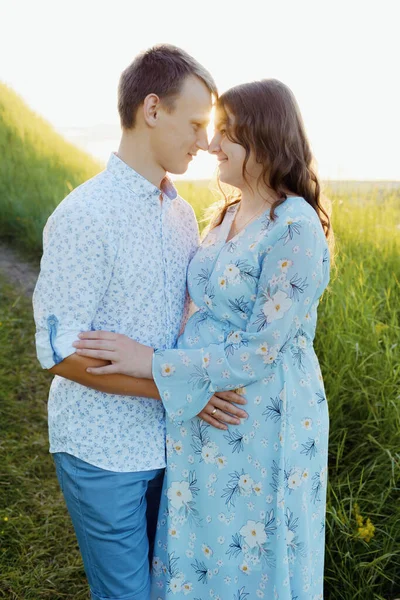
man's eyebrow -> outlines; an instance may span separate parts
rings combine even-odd
[[[191,119],[191,122],[194,123],[199,124],[203,126],[208,126],[208,125],[210,121],[210,117],[201,117],[197,118],[195,117]]]

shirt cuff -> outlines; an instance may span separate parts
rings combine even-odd
[[[54,340],[51,335],[51,330],[43,329],[36,333],[35,337],[37,357],[43,369],[50,369],[63,360],[76,352],[76,348],[72,346],[73,342],[77,340],[80,330],[59,330]]]

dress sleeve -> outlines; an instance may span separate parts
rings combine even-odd
[[[79,332],[92,329],[92,322],[110,280],[113,260],[111,246],[98,218],[89,214],[57,209],[49,219],[43,232],[43,253],[40,272],[33,296],[33,305],[36,328],[36,348],[38,360],[43,368],[49,369],[76,351],[72,344],[77,338]]]
[[[198,349],[177,349],[156,351],[153,358],[153,376],[169,416],[178,422],[190,419],[201,411],[215,392],[244,387],[262,379],[281,363],[284,353],[293,342],[300,327],[311,307],[319,298],[329,280],[329,256],[324,234],[320,222],[305,215],[294,219],[287,218],[270,232],[275,241],[267,249],[263,258],[255,302],[246,329],[230,331],[223,342]],[[288,242],[292,242],[289,251]]]

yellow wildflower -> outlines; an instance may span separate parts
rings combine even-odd
[[[372,523],[368,517],[365,524],[365,526],[361,527],[358,528],[359,535],[367,542],[371,540],[374,535],[375,530],[375,526]]]
[[[354,512],[357,524],[358,536],[365,540],[368,544],[374,535],[375,527],[369,518],[366,519],[365,524],[364,521],[365,518],[360,515],[358,504],[354,504]]]

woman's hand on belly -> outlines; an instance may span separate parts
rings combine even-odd
[[[235,404],[245,405],[247,402],[244,397],[233,391],[228,391],[224,392],[218,392],[210,399],[208,403],[197,416],[217,429],[228,430],[228,424],[236,425],[240,424],[240,419],[247,418],[248,414]]]

